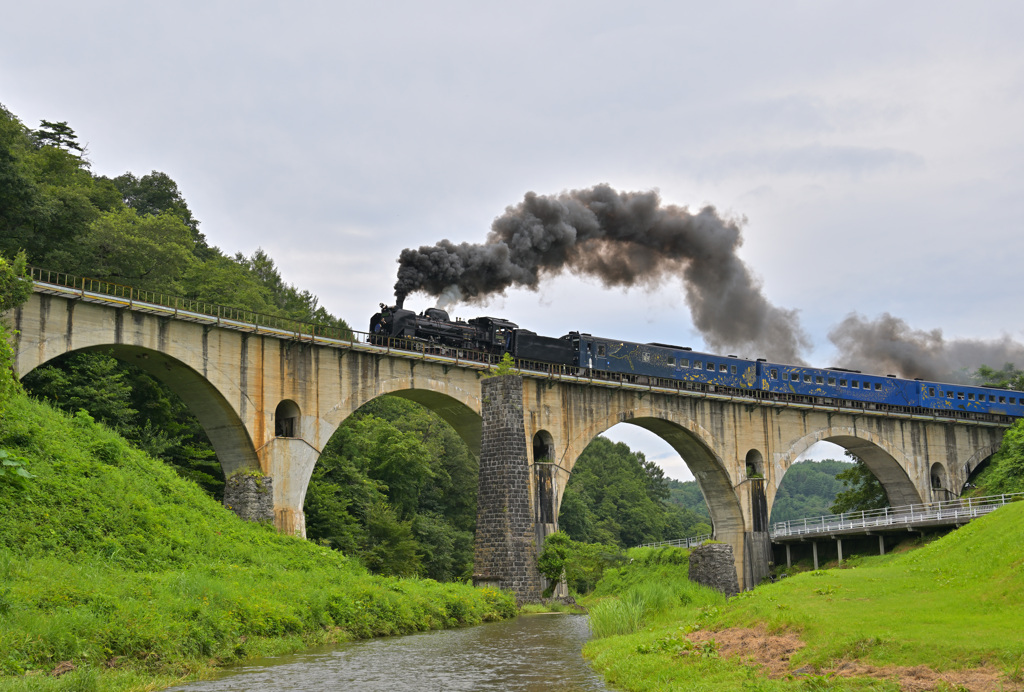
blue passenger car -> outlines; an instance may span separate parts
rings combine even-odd
[[[757,385],[756,363],[746,359],[695,352],[688,348],[663,344],[644,344],[599,338],[586,334],[574,334],[570,337],[579,339],[579,367],[616,373],[636,375],[746,389],[754,389]]]
[[[1024,392],[971,386],[921,381],[917,383],[922,407],[939,410],[977,412],[999,415],[1024,416]]]

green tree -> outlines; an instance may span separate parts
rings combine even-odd
[[[980,495],[1020,492],[1024,492],[1024,419],[1018,419],[1005,433],[999,450],[993,457],[986,468],[975,481]]]
[[[125,208],[117,211],[104,213],[91,224],[89,233],[79,244],[77,273],[143,288],[172,290],[176,281],[195,260],[191,252],[194,244],[188,228],[176,215],[166,212],[157,215],[140,215],[133,209]]]
[[[45,120],[41,120],[41,127],[33,132],[36,142],[41,146],[51,146],[57,148],[84,153],[84,148],[80,145],[76,134],[66,121],[52,122]]]
[[[189,229],[192,237],[194,251],[201,259],[208,259],[215,255],[207,244],[204,234],[199,231],[199,222],[193,215],[180,191],[176,182],[165,173],[154,170],[149,174],[138,177],[131,173],[127,172],[113,179],[112,183],[119,192],[125,205],[136,210],[140,216],[150,215],[157,216],[168,212],[179,218]]]
[[[843,481],[837,475],[854,467],[853,462],[830,460],[821,461],[803,461],[792,465],[786,473],[778,489],[772,508],[771,523],[831,514],[831,508],[838,494],[844,490]]]
[[[550,595],[553,588],[563,576],[571,590],[578,594],[586,594],[593,590],[605,569],[623,564],[627,558],[618,546],[595,543],[587,543],[576,541],[564,532],[559,531],[546,537],[542,552],[538,557],[537,566],[542,575],[548,579],[549,585],[545,595]]]
[[[883,486],[862,460],[847,451],[846,456],[855,462],[852,467],[837,474],[835,478],[843,483],[844,490],[838,493],[835,500],[830,509],[832,513],[837,514],[853,511],[859,511],[877,509],[890,506],[888,498]]]
[[[1024,370],[1017,369],[1013,363],[1006,363],[999,371],[987,365],[983,365],[971,375],[974,382],[982,386],[1009,389],[1020,391],[1024,391]]]
[[[591,442],[577,461],[564,493],[559,518],[559,525],[574,540],[630,547],[638,544],[683,537],[702,519],[694,513],[667,503],[670,494],[669,481],[655,464],[646,460],[642,453],[632,451],[623,443],[614,443],[600,435]]]
[[[24,277],[26,267],[24,253],[19,253],[11,263],[0,254],[0,315],[24,303],[31,293],[31,282]],[[13,350],[9,341],[9,335],[3,321],[0,321],[0,410],[11,394],[20,387],[14,370]]]

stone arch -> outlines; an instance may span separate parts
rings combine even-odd
[[[987,460],[998,451],[1001,446],[1001,442],[997,442],[980,448],[974,453],[960,469],[955,469],[956,477],[955,481],[951,481],[951,485],[955,485],[960,486],[961,493],[971,479],[980,469]]]
[[[777,456],[774,466],[774,483],[776,490],[795,459],[817,441],[827,441],[842,447],[861,459],[883,485],[892,506],[923,503],[924,499],[908,471],[914,469],[913,461],[900,449],[892,445],[881,436],[871,431],[858,428],[833,427],[825,431],[820,431],[806,435],[795,442],[784,452]]]
[[[742,536],[745,530],[745,521],[739,498],[725,463],[715,451],[717,447],[712,435],[691,418],[679,423],[656,415],[643,415],[621,420],[617,416],[599,421],[594,420],[573,439],[568,441],[567,452],[572,449],[572,458],[567,458],[561,463],[570,473],[579,455],[591,440],[616,424],[624,422],[646,429],[664,440],[684,459],[694,476],[709,508],[716,538],[732,543],[736,552],[743,546]],[[568,480],[567,473],[564,480],[558,496],[564,492],[564,485]],[[738,566],[741,559],[737,556]]]
[[[225,477],[240,469],[261,470],[255,447],[249,433],[238,414],[225,395],[205,377],[188,364],[165,353],[144,347],[124,344],[100,344],[51,355],[31,368],[39,367],[62,355],[83,352],[107,353],[117,359],[137,367],[164,384],[179,397],[196,417],[213,446]]]
[[[397,359],[382,363],[380,359],[366,354],[351,353],[343,356],[354,361],[340,369],[348,375],[343,388],[343,395],[337,403],[327,409],[323,417],[323,444],[343,421],[363,405],[380,396],[387,394],[413,401],[431,410],[452,426],[475,456],[479,456],[482,424],[478,376],[455,370],[450,377],[441,366]]]
[[[301,436],[300,426],[301,410],[297,403],[291,399],[283,399],[276,407],[274,415],[274,421],[275,437],[293,438]]]

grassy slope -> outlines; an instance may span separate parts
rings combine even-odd
[[[24,458],[34,477],[21,490],[0,482],[0,689],[128,689],[163,683],[222,664],[273,651],[294,650],[308,644],[477,623],[514,615],[514,603],[508,595],[463,585],[374,577],[340,554],[294,537],[277,535],[271,528],[243,522],[164,465],[142,454],[82,413],[70,418],[19,395],[0,414],[0,447]],[[72,661],[77,670],[58,679],[42,675],[64,661]]]
[[[716,631],[729,627],[765,625],[769,632],[795,632],[808,645],[792,657],[791,670],[807,665],[822,673],[842,661],[854,659],[876,666],[928,666],[938,671],[990,666],[1004,671],[1009,689],[1020,683],[1024,656],[1024,503],[1015,504],[978,520],[914,552],[853,560],[849,568],[805,573],[742,595],[723,606],[679,608],[637,634],[591,641],[584,652],[614,684],[632,690],[684,689],[701,690],[762,689],[819,689],[896,689],[892,682],[864,679],[784,678],[770,681],[738,661],[698,655],[679,655],[676,643],[694,628]],[[653,653],[639,654],[639,650],[656,649]]]

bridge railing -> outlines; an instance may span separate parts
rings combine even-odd
[[[711,534],[705,534],[699,536],[652,543],[642,544],[636,547],[683,547],[689,549],[696,547],[713,538]]]
[[[144,309],[147,305],[167,308],[183,316],[191,314],[216,318],[220,320],[268,328],[301,335],[315,336],[350,341],[356,336],[352,330],[342,327],[309,322],[210,303],[204,301],[126,286],[108,281],[73,275],[35,267],[27,267],[29,276],[34,281],[75,290],[83,294],[93,294],[118,299],[132,306],[137,306]]]
[[[796,536],[828,534],[833,532],[854,530],[864,528],[926,524],[932,522],[955,521],[960,519],[969,520],[988,513],[1011,502],[1024,500],[1024,493],[1005,494],[908,505],[786,521],[773,524],[770,529],[772,539]]]

